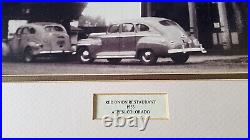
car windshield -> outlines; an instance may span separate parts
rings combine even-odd
[[[108,30],[109,33],[115,33],[119,32],[119,25],[117,24],[113,24],[115,25],[111,25]]]
[[[64,29],[62,27],[58,26],[46,26],[45,29],[46,31],[51,32],[64,32]]]

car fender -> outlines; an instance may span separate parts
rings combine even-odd
[[[9,56],[11,52],[9,45],[8,46],[7,41],[2,41],[2,56],[5,57]]]
[[[31,42],[27,42],[27,44],[25,48],[23,50],[23,54],[24,52],[27,48],[31,48],[32,50],[33,55],[36,55],[40,53],[40,49],[44,46],[42,44],[35,41],[29,41]]]
[[[33,48],[37,48],[41,46],[43,44],[33,41],[29,42],[28,41],[27,46],[29,46]]]
[[[77,52],[80,48],[85,47],[87,47],[88,48],[90,52],[96,52],[94,51],[102,46],[102,40],[99,38],[88,38],[86,39],[82,39],[78,41],[76,50]]]
[[[155,54],[156,55],[160,56],[167,53],[167,52],[169,48],[167,43],[163,37],[157,36],[149,36],[147,37],[143,37],[138,40],[136,46],[137,53],[138,53],[142,50],[152,50]]]

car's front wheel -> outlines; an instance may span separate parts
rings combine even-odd
[[[116,64],[120,63],[122,59],[120,58],[110,58],[108,59],[107,59],[110,64]]]
[[[30,63],[31,62],[34,60],[34,56],[32,52],[32,49],[30,48],[26,48],[24,51],[23,58],[24,62]]]
[[[158,57],[155,55],[153,51],[149,50],[144,50],[146,51],[142,51],[139,56],[141,62],[146,65],[154,65],[157,61]]]
[[[95,60],[91,57],[89,50],[86,48],[82,48],[78,50],[78,58],[80,62],[84,64],[91,63]]]
[[[178,54],[174,54],[171,56],[171,60],[172,59],[174,63],[179,64],[184,64],[189,58],[189,54],[185,53],[176,53]]]

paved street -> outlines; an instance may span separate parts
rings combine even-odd
[[[7,60],[3,60],[2,69],[2,73],[5,75],[22,75],[45,74],[125,74],[148,73],[214,73],[237,72],[248,72],[248,56],[244,55],[225,56],[217,55],[203,55],[201,56],[191,56],[186,64],[180,65],[173,64],[170,58],[159,59],[157,65],[151,66],[145,66],[141,64],[138,60],[122,60],[121,64],[115,65],[111,65],[105,60],[97,60],[92,64],[81,64],[74,60],[63,61],[62,58],[55,58],[49,59],[42,58],[32,63],[26,63],[14,61]]]

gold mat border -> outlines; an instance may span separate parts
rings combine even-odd
[[[2,75],[2,81],[5,82],[17,82],[38,81],[96,81],[117,80],[196,80],[217,79],[248,79],[248,73],[242,72],[244,73],[220,73],[192,74],[142,74],[63,74],[43,75]]]

